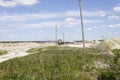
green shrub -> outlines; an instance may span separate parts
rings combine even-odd
[[[87,53],[83,53],[82,50],[83,49],[75,48],[69,48],[56,47],[58,48],[53,47],[49,47],[47,48],[40,48],[28,50],[30,51],[28,52],[35,53],[28,56],[21,58],[16,58],[5,62],[0,64],[0,80],[94,80],[95,77],[97,77],[97,68],[94,67],[94,61],[98,60],[102,60],[108,58],[106,59],[110,59],[110,57],[105,55],[95,55],[99,52],[97,50],[93,49],[87,49]],[[94,53],[96,54],[91,54]],[[47,50],[44,50],[45,49]]]
[[[8,51],[4,50],[0,50],[0,55],[3,55],[8,53]]]
[[[116,49],[112,51],[114,52],[113,53],[116,55],[113,57],[113,59],[110,64],[110,66],[106,69],[102,70],[100,76],[99,75],[98,80],[116,80],[120,79],[120,49]]]

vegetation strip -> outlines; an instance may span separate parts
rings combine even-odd
[[[9,53],[5,50],[0,50],[0,55],[3,55]]]
[[[98,67],[95,66],[95,61],[103,62],[107,64],[111,64],[110,63],[113,58],[114,57],[106,54],[99,54],[99,51],[95,49],[89,48],[88,48],[86,53],[84,54],[80,48],[72,48],[70,49],[66,47],[62,50],[61,49],[60,51],[61,47],[48,47],[46,48],[42,48],[32,49],[26,52],[33,53],[35,53],[28,56],[21,58],[16,58],[5,62],[0,64],[0,80],[37,80],[93,80],[99,77],[101,73],[101,70],[106,69],[106,67],[105,67],[101,69]]]

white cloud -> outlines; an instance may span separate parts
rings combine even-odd
[[[13,32],[15,30],[11,29],[0,29],[0,32]]]
[[[43,31],[41,30],[38,32],[43,33]]]
[[[62,23],[62,25],[73,27],[72,26],[80,25],[81,22],[80,19],[70,18],[66,18]],[[98,23],[102,22],[103,21],[97,20],[85,19],[83,21],[84,25],[85,24]]]
[[[19,5],[28,6],[36,4],[40,1],[36,0],[10,0],[8,1],[4,0],[0,0],[0,6],[5,7],[14,7]]]
[[[98,16],[98,13],[97,12],[87,11],[83,11],[83,15],[87,17],[91,16],[90,17]]]
[[[118,27],[115,25],[108,25],[108,27],[113,28],[114,27]]]
[[[106,13],[103,11],[83,11],[83,16],[88,17],[95,17],[97,16],[100,17],[98,16],[102,17],[106,16]],[[80,16],[80,14],[79,10],[71,10],[66,12],[66,16],[70,16],[75,17],[76,16]]]
[[[98,26],[94,26],[95,29],[98,29]]]
[[[113,9],[114,11],[118,11],[119,13],[120,9],[120,6],[115,7]]]
[[[120,24],[117,24],[118,27],[120,27]]]
[[[6,13],[0,14],[0,24],[1,28],[5,28],[16,29],[29,29],[33,28],[48,27],[54,27],[55,25],[67,27],[71,27],[80,25],[80,20],[79,18],[71,17],[66,16],[65,13],[61,12],[60,13],[52,12],[41,12],[37,13],[31,13],[17,14],[13,13],[15,14],[8,14]],[[86,18],[86,19],[83,20],[84,24],[98,23],[102,22],[101,20],[91,19]]]
[[[84,23],[98,23],[103,22],[101,20],[97,20],[93,19],[94,20],[90,19],[84,19],[84,21],[83,19]]]
[[[65,21],[70,21],[71,22],[75,20],[74,18],[66,18]]]
[[[4,26],[3,24],[9,25],[7,26],[10,27],[15,27],[13,26],[18,27],[22,28],[21,27],[21,26],[26,28],[27,27],[44,27],[53,26],[57,24],[57,25],[61,25],[65,26],[63,25],[67,26],[65,25],[70,26],[79,25],[80,23],[80,19],[77,19],[73,17],[68,17],[67,19],[67,16],[64,16],[64,13],[57,13],[51,12],[53,13],[49,12],[41,12],[39,13],[35,13],[19,14],[11,14],[13,15],[9,14],[0,14],[0,24]],[[84,19],[84,23],[97,23],[101,22],[100,20],[96,20]],[[55,21],[57,19],[61,19],[61,18],[65,20],[63,20]],[[36,19],[37,21],[38,22],[39,20],[39,23],[37,23],[36,24]],[[28,22],[33,22],[29,24]],[[55,20],[53,20],[54,18]]]
[[[115,15],[111,16],[108,16],[108,19],[119,19],[120,17],[118,16],[113,16]]]
[[[56,21],[44,21],[46,22],[42,22],[32,23],[10,23],[5,25],[4,27],[8,28],[9,29],[15,29],[13,30],[18,29],[31,29],[35,28],[48,27],[54,27],[55,25],[59,25],[60,23]]]
[[[118,32],[108,32],[109,36],[110,35],[120,34]]]
[[[101,25],[100,27],[102,28],[106,28],[106,25]]]
[[[94,29],[92,28],[86,28],[86,30],[90,31]]]
[[[115,28],[120,27],[120,24],[116,24],[112,25],[108,25],[109,28]]]
[[[120,28],[120,24],[110,24],[108,25],[102,25],[98,27],[105,28]]]
[[[111,24],[107,25],[100,25],[99,28],[119,28],[120,26],[120,24]]]
[[[99,11],[98,13],[100,17],[102,17],[106,16],[106,13],[103,11]]]
[[[77,10],[68,10],[70,11],[66,11],[65,15],[69,17],[70,16],[79,16],[79,11]]]
[[[79,23],[80,22],[76,19],[72,18],[65,18],[65,19],[62,23],[62,25],[67,26],[73,27],[71,26],[75,25],[78,25]]]
[[[61,13],[53,12],[39,12],[37,13],[31,13],[17,14],[10,14],[4,13],[0,14],[0,23],[5,23],[6,21],[6,23],[10,22],[8,23],[13,22],[19,22],[32,21],[32,22],[36,20],[40,21],[43,20],[41,21],[46,20],[47,20],[47,21],[51,19],[60,19],[65,18],[65,20],[63,21],[70,23],[77,23],[81,21],[77,21],[81,19],[77,19],[73,16],[74,17],[70,16],[67,16],[66,13],[60,12]],[[84,19],[84,23],[97,23],[102,21],[100,20],[94,20]],[[87,11],[85,15],[87,16],[96,16],[96,12],[95,14],[90,13],[92,12],[88,13],[88,15],[87,15]],[[79,17],[78,15],[77,17]]]
[[[115,32],[113,33],[118,34],[120,32]]]
[[[66,12],[66,16],[74,16],[72,17],[76,16],[80,16],[80,14],[79,10],[71,10]],[[86,17],[90,16],[89,17],[97,16],[97,14],[90,11],[83,11],[83,16],[88,16]]]
[[[36,20],[42,20],[46,19],[57,18],[64,17],[63,14],[64,13],[57,13],[45,12],[41,12],[39,13],[33,13],[19,14],[5,14],[7,13],[3,14],[5,13],[1,14],[0,15],[0,22],[14,22],[23,21]]]
[[[17,29],[31,29],[45,27],[54,27],[56,25],[66,27],[71,27],[80,25],[80,20],[78,19],[73,19],[75,18],[71,19],[73,18],[70,18],[66,19],[62,21],[58,21],[52,20],[54,21],[49,21],[35,22],[31,23],[25,22],[18,23],[20,22],[14,23],[6,23],[5,26],[4,24],[2,28],[12,29],[16,30]],[[96,20],[93,20],[85,19],[84,23],[89,23],[87,24],[92,23],[96,23]],[[70,21],[67,20],[72,20],[72,22]]]

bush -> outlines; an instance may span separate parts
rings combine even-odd
[[[94,61],[100,61],[102,60],[103,62],[109,59],[111,59],[110,56],[104,55],[103,54],[97,55],[98,51],[94,49],[88,48],[87,49],[85,54],[83,54],[82,49],[78,48],[60,47],[45,47],[47,48],[42,48],[32,49],[27,52],[33,53],[25,57],[12,59],[3,63],[0,64],[0,80],[94,80],[98,75],[98,73],[97,69],[94,64]]]
[[[0,80],[26,80],[26,79],[25,75],[16,73],[10,73],[0,78]]]
[[[120,79],[120,49],[115,49],[114,51],[113,49],[113,53],[116,55],[113,57],[113,59],[110,64],[109,68],[105,69],[100,72],[100,76],[96,79],[101,80],[116,80]]]
[[[5,50],[0,50],[0,55],[3,55],[9,53]]]

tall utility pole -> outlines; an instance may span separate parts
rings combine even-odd
[[[63,42],[65,42],[64,35],[64,31],[63,34]]]
[[[82,11],[82,0],[79,0],[80,13],[81,25],[82,33],[83,45],[83,51],[85,54],[85,45],[84,32],[83,22]]]
[[[55,39],[56,47],[58,45],[57,40],[57,24],[55,27]]]
[[[69,42],[71,42],[71,34],[69,34]]]

